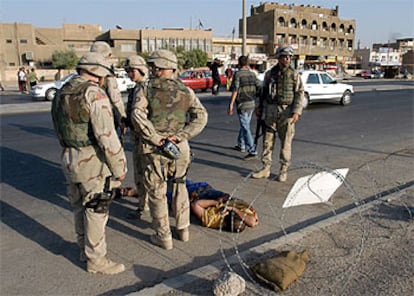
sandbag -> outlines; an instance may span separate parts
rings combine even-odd
[[[272,287],[276,291],[286,290],[289,286],[292,283],[300,277],[305,271],[306,264],[309,260],[308,251],[306,250],[300,253],[293,251],[285,251],[280,253],[276,256],[263,261],[250,267],[251,270],[259,280]]]

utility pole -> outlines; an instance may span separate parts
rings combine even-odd
[[[242,0],[242,55],[246,55],[246,33],[247,29],[246,18],[246,1],[244,0]]]

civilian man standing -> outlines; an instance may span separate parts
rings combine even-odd
[[[256,74],[249,69],[248,64],[248,56],[240,56],[238,60],[240,70],[235,73],[230,90],[232,93],[227,113],[232,116],[233,112],[233,108],[235,101],[237,106],[237,112],[240,124],[240,128],[238,138],[238,142],[236,149],[240,151],[246,151],[249,153],[243,158],[246,160],[256,158],[257,154],[256,149],[252,135],[250,125],[252,114],[255,108],[255,103],[256,97],[260,88],[260,82],[257,78]]]

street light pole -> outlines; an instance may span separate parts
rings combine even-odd
[[[246,55],[246,33],[247,29],[246,18],[246,1],[244,0],[242,0],[242,37],[242,55]]]

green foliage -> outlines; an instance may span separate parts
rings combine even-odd
[[[180,70],[185,69],[200,67],[202,67],[206,65],[208,58],[208,54],[203,51],[199,49],[195,49],[188,51],[187,52],[183,46],[179,46],[175,48],[167,48],[176,54],[178,62],[178,67]],[[143,53],[142,55],[143,57],[147,59],[147,58]]]
[[[75,68],[77,64],[79,59],[76,55],[76,53],[72,50],[58,50],[53,52],[52,57],[52,63],[54,68],[59,69],[71,69]]]

